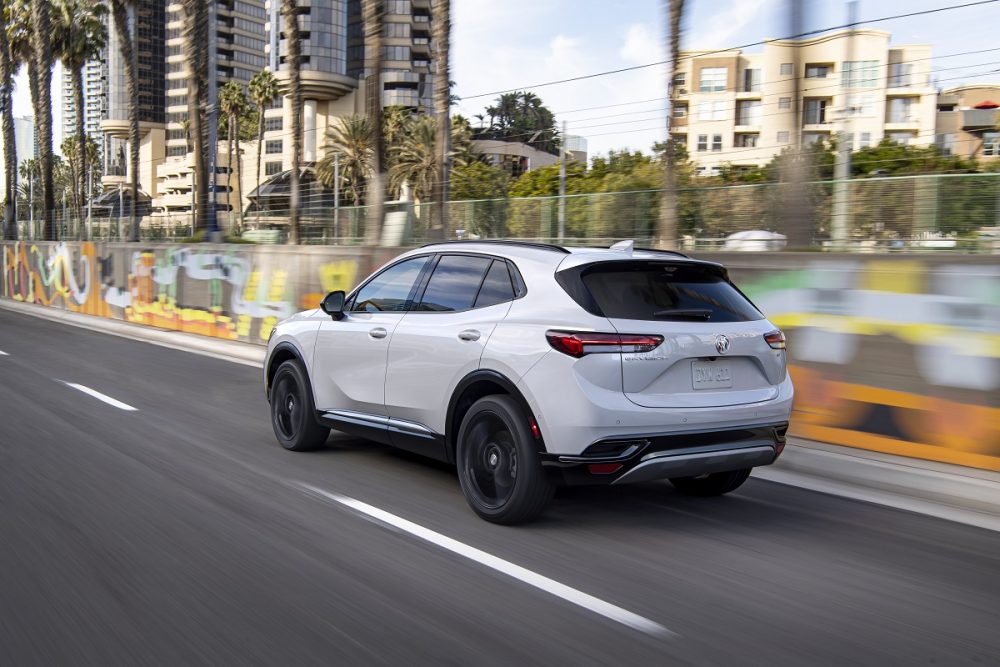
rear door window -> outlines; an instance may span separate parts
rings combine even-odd
[[[513,300],[515,296],[510,274],[506,262],[502,260],[494,260],[482,285],[475,303],[474,308],[480,308],[498,304]]]
[[[445,312],[467,310],[472,308],[475,302],[485,275],[492,262],[491,257],[460,255],[443,255],[437,265],[428,282],[420,303],[415,311]]]
[[[688,321],[733,322],[759,320],[765,318],[738,290],[711,267],[659,262],[610,262],[586,268],[579,277],[599,308],[607,318],[659,321]]]

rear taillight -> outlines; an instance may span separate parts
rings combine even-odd
[[[589,354],[598,353],[642,353],[651,351],[663,342],[663,337],[658,335],[626,334],[616,334],[584,332],[547,331],[546,337],[550,345],[558,351],[573,357],[579,358]]]
[[[777,330],[764,334],[764,339],[772,349],[786,349],[785,335],[779,330]]]

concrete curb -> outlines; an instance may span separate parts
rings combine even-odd
[[[909,458],[803,440],[792,439],[776,465],[756,469],[753,474],[756,478],[928,515],[1000,532],[1000,473]],[[260,368],[263,364],[265,348],[259,345],[213,339],[198,335],[165,330],[4,299],[0,299],[0,308],[88,329]]]

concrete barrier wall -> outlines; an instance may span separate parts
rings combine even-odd
[[[835,444],[1000,471],[1000,260],[986,256],[938,255],[912,256],[841,255],[810,253],[735,253],[702,255],[728,265],[734,279],[774,323],[785,329],[797,395],[792,431],[799,436]],[[3,242],[0,297],[224,339],[263,344],[277,321],[297,310],[314,307],[326,291],[349,288],[397,251],[318,246],[168,245]]]

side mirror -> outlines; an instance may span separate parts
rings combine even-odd
[[[341,320],[344,316],[343,309],[346,295],[344,291],[334,291],[326,295],[319,305],[321,309],[335,320]]]

